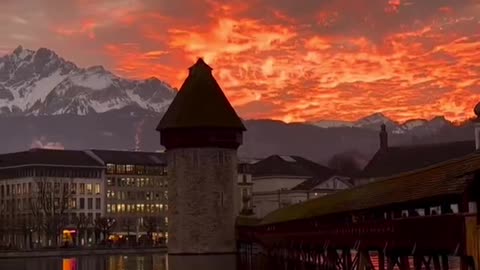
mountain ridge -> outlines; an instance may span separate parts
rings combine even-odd
[[[107,70],[103,66],[97,65],[85,68],[81,68],[69,61],[59,56],[53,51],[46,48],[40,48],[35,51],[18,46],[12,53],[0,57],[0,115],[46,115],[69,114],[84,115],[94,113],[101,113],[131,105],[135,105],[140,108],[162,113],[167,109],[176,92],[170,85],[154,77],[143,80],[131,80],[120,77]]]

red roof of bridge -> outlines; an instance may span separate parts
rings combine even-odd
[[[406,203],[431,198],[437,198],[441,196],[461,194],[464,193],[467,186],[467,177],[461,177],[480,169],[480,153],[476,152],[471,154],[444,162],[433,166],[399,175],[388,179],[382,180],[369,184],[338,192],[298,204],[292,205],[275,211],[268,215],[262,220],[261,224],[270,224],[315,217],[331,214],[378,208],[385,206]]]

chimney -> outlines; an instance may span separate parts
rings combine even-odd
[[[380,150],[385,151],[389,150],[388,149],[388,134],[386,130],[386,125],[382,123],[380,133],[379,132],[380,143]]]
[[[476,150],[480,150],[480,102],[475,106],[474,110],[475,116],[476,114],[476,119],[474,119],[474,130],[475,140]]]

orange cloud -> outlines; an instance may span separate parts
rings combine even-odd
[[[95,40],[109,60],[109,66],[118,74],[135,78],[156,76],[177,87],[183,82],[189,67],[197,57],[203,57],[214,69],[214,73],[229,98],[244,118],[270,118],[288,121],[313,121],[321,119],[353,120],[378,111],[400,121],[412,118],[431,118],[438,115],[445,115],[452,120],[462,120],[471,116],[473,107],[480,99],[480,64],[479,6],[468,0],[460,0],[448,6],[434,1],[412,0],[305,1],[305,5],[292,7],[292,1],[276,0],[230,1],[228,5],[221,1],[176,0],[168,3],[142,0],[128,1],[107,1],[98,8],[89,0],[79,0],[90,12],[79,23],[69,22],[76,27],[56,28],[58,34],[69,37],[87,36]],[[181,7],[191,5],[199,10],[190,13]]]

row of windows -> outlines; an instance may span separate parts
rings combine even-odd
[[[149,213],[153,213],[157,212],[166,211],[168,210],[168,205],[166,204],[107,204],[107,213],[142,213],[140,212]]]
[[[71,183],[49,182],[37,182],[36,185],[39,191],[62,193],[61,187],[63,187],[63,191],[65,194],[69,193],[73,194],[77,194],[77,187],[78,189],[78,193],[81,194],[93,195],[94,194],[99,195],[101,192],[101,188],[100,184]],[[0,185],[0,196],[21,195],[31,194],[33,190],[32,187],[32,183],[20,183],[14,184]]]
[[[107,164],[107,174],[127,174],[134,175],[132,174],[143,175],[165,175],[167,174],[167,170],[166,166],[153,166],[135,165],[113,164]]]
[[[83,209],[94,210],[92,209],[100,210],[102,203],[100,198],[86,198],[88,199],[83,198],[79,198],[77,203],[77,198],[67,198],[63,199],[56,197],[58,198],[54,198],[54,206],[58,209],[61,204],[63,204],[65,209],[72,209],[72,210],[76,209],[85,210]],[[32,199],[31,198],[27,199],[7,200],[0,200],[0,212],[16,210],[18,211],[29,210],[33,207],[42,207],[39,205],[32,204]]]
[[[1,170],[0,173],[0,178],[3,179],[15,178],[28,177],[49,177],[72,178],[102,178],[102,169],[76,168],[47,167],[23,167],[21,168],[16,168]]]
[[[137,192],[131,191],[119,191],[107,190],[107,198],[111,199],[126,200],[147,200],[145,201],[154,200],[159,200],[166,199],[168,198],[167,193],[168,195],[167,191],[160,192],[146,191],[148,192],[140,191],[135,191]]]
[[[166,179],[144,178],[139,178],[119,177],[107,177],[107,186],[129,187],[153,187],[151,186],[167,187],[168,183]]]
[[[79,202],[78,209],[82,210],[85,209],[92,210],[94,207],[98,210],[101,209],[101,199],[99,198],[95,198],[95,206],[93,204],[93,198],[87,198],[87,203],[85,206],[85,198],[79,198]],[[70,209],[76,209],[77,205],[76,204],[76,200],[75,198],[71,198],[69,202],[69,205]]]

